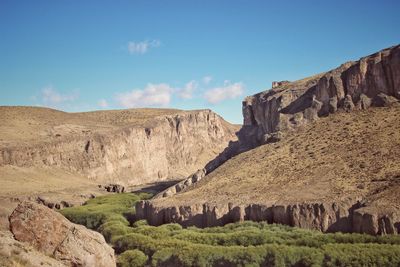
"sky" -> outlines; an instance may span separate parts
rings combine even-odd
[[[296,80],[332,69],[349,60],[356,60],[361,57],[400,43],[400,0],[362,0],[246,1],[242,0],[180,1],[104,1],[52,0],[46,1],[0,0],[0,105],[16,105],[45,106],[70,112],[145,107],[191,109],[211,109],[233,123],[242,123],[242,113],[241,104],[244,97],[270,88],[273,80]]]

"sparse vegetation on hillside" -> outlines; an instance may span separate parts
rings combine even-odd
[[[341,112],[322,118],[317,122],[305,126],[297,131],[288,132],[282,141],[264,145],[238,155],[229,160],[198,182],[197,186],[168,198],[152,200],[153,205],[161,207],[186,206],[202,203],[222,204],[233,203],[246,205],[252,203],[283,203],[340,201],[346,197],[362,196],[375,202],[377,206],[399,209],[400,202],[397,197],[400,187],[399,179],[400,175],[399,161],[400,153],[400,106],[388,108],[372,108],[368,110],[359,110],[348,113]]]
[[[150,121],[155,119],[157,116],[172,115],[184,112],[176,109],[158,109],[146,108],[119,110],[95,111],[90,112],[70,113],[48,108],[37,107],[9,106],[0,106],[0,136],[1,140],[0,145],[2,145],[5,141],[7,145],[11,144],[16,145],[20,144],[25,141],[29,141],[30,145],[34,142],[46,142],[53,139],[57,140],[66,136],[75,135],[84,135],[91,132],[97,132],[113,130],[117,127],[134,126],[142,127]]]
[[[157,227],[147,225],[146,221],[137,221],[131,224],[134,213],[133,204],[140,199],[149,198],[148,194],[118,194],[92,199],[84,206],[65,209],[60,211],[73,222],[83,224],[102,233],[118,254],[118,266],[142,266],[146,265],[159,266],[398,266],[400,262],[400,236],[374,236],[359,234],[345,234],[341,233],[325,234],[320,232],[261,222],[248,222],[229,224],[222,227],[217,227],[200,229],[194,227],[184,228],[177,224],[167,224]]]

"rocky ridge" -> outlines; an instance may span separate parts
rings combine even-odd
[[[248,173],[230,172],[231,168],[240,168],[247,156],[235,160],[235,155],[245,152],[251,154],[253,148],[266,144],[288,147],[280,140],[295,139],[290,133],[311,128],[323,117],[325,122],[330,120],[330,114],[340,113],[331,120],[341,120],[340,116],[348,116],[348,121],[342,127],[346,130],[342,135],[348,137],[348,126],[353,121],[358,119],[359,113],[365,116],[364,124],[368,123],[369,107],[398,106],[400,95],[400,46],[398,45],[363,58],[358,61],[346,63],[331,71],[291,83],[283,83],[272,89],[246,98],[243,102],[244,125],[238,134],[239,140],[230,144],[228,148],[205,167],[206,176],[194,184],[191,177],[176,188],[171,188],[158,197],[166,198],[137,203],[136,210],[139,218],[147,219],[153,225],[175,222],[185,225],[195,225],[200,227],[213,226],[244,220],[267,221],[271,223],[280,223],[329,232],[336,231],[376,234],[400,233],[400,218],[398,201],[388,201],[400,193],[398,181],[400,170],[393,165],[386,167],[392,173],[382,173],[382,166],[368,173],[362,168],[359,181],[352,177],[350,182],[335,181],[335,175],[340,175],[340,169],[346,172],[353,167],[353,163],[340,162],[341,166],[337,171],[323,160],[332,160],[324,157],[318,166],[311,167],[321,171],[322,179],[314,178],[307,169],[304,174],[293,168],[293,174],[300,174],[305,186],[301,189],[287,187],[293,190],[304,190],[305,196],[284,200],[278,195],[289,193],[285,188],[285,182],[275,188],[273,173],[278,171],[284,181],[289,174],[284,174],[284,170],[264,170],[262,175],[269,176],[251,191],[234,192],[226,187],[251,188],[252,180],[260,174],[251,175],[252,169]],[[389,148],[393,154],[398,154],[396,136],[389,137],[394,144],[388,146],[386,140],[375,140],[369,145],[378,145],[382,142],[382,151],[374,151],[367,164],[374,162],[378,157],[397,160],[386,154]],[[375,126],[387,116],[393,117],[392,126],[399,123],[396,119],[398,107],[373,113],[380,113],[381,118],[376,117]],[[262,193],[257,190],[270,185],[272,196],[253,201],[249,195]],[[365,126],[361,125],[358,129],[360,138],[370,138],[381,129],[376,127],[367,134]],[[378,174],[390,178],[390,184],[383,186],[375,186],[377,181],[388,181],[373,177]],[[328,190],[322,189],[320,195],[310,197],[314,188],[319,189],[334,183],[333,189]],[[289,145],[291,158],[297,163],[302,160],[293,156],[298,146]],[[338,150],[334,157],[342,157],[339,150],[348,148],[336,147],[334,142],[333,147]],[[304,150],[315,160],[315,151],[308,151],[309,144]],[[364,153],[362,147],[355,147],[353,153]],[[321,135],[332,135],[321,126]],[[345,184],[350,190],[340,189],[339,183]],[[265,160],[273,160],[264,153],[261,157]],[[354,115],[340,115],[344,111]],[[290,166],[294,163],[279,161]],[[238,179],[229,175],[239,175]],[[351,153],[345,157],[352,158]]]
[[[273,141],[274,137],[278,136],[286,131],[295,129],[320,117],[334,113],[339,109],[350,111],[354,109],[366,109],[371,106],[388,106],[399,101],[400,97],[400,44],[363,58],[357,61],[349,62],[343,64],[334,70],[295,82],[283,84],[274,88],[246,98],[243,102],[243,110],[245,138],[242,143],[256,142],[253,146]]]
[[[223,150],[235,136],[236,127],[226,122],[216,114],[209,110],[189,111],[191,112],[176,111],[166,115],[159,115],[140,123],[127,123],[120,125],[110,125],[120,114],[115,115],[111,122],[96,125],[96,116],[92,114],[79,114],[80,117],[84,116],[90,117],[93,127],[81,130],[77,124],[73,127],[60,121],[48,130],[54,137],[45,138],[38,136],[36,142],[17,142],[0,144],[0,166],[37,167],[56,167],[67,171],[81,174],[92,180],[125,184],[130,185],[185,177],[205,164]],[[19,107],[0,107],[0,113],[6,114]],[[10,129],[19,128],[14,125],[7,126],[3,125],[1,131],[7,133]],[[75,130],[71,133],[58,133],[67,126]],[[39,112],[32,108],[31,113]],[[73,117],[79,115],[71,114],[66,114]]]

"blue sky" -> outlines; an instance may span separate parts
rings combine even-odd
[[[16,1],[0,0],[0,105],[33,105],[47,106],[67,111],[81,111],[149,106],[188,109],[210,108],[231,122],[242,123],[241,102],[244,97],[269,88],[273,80],[295,80],[334,68],[347,60],[354,60],[384,48],[400,43],[400,1],[382,1],[362,0],[332,1],[308,0],[300,1],[81,1]]]

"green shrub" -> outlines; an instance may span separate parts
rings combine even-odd
[[[145,265],[148,260],[148,258],[142,251],[138,250],[127,250],[118,256],[118,258],[117,263],[118,267],[141,267]]]
[[[132,227],[134,227],[147,226],[148,224],[149,223],[145,220],[139,220],[135,222],[132,224]]]
[[[116,252],[117,253],[121,253],[127,250],[138,249],[142,251],[147,255],[152,255],[156,250],[156,245],[153,238],[140,234],[135,233],[131,233],[126,235],[117,237],[113,241],[113,245]]]
[[[214,266],[294,266],[298,267],[319,266],[400,266],[400,235],[376,236],[361,234],[330,233],[324,234],[320,232],[281,225],[250,221],[228,224],[224,226],[200,229],[195,227],[182,228],[180,224],[167,224],[156,227],[150,225],[144,220],[133,222],[135,215],[134,204],[139,200],[150,196],[125,193],[100,197],[90,200],[83,206],[64,209],[60,212],[75,223],[79,223],[96,230],[103,234],[107,242],[112,244],[118,256],[118,266],[142,266],[150,263],[154,266],[199,266],[203,267]]]
[[[84,225],[91,229],[97,230],[103,223],[110,221],[119,221],[126,225],[130,224],[127,219],[135,213],[134,206],[137,201],[151,197],[151,195],[144,193],[139,194],[125,193],[120,194],[115,194],[103,196],[88,200],[83,206],[80,206],[62,209],[60,212],[71,221],[75,223]]]
[[[119,221],[109,221],[99,226],[98,231],[104,236],[106,241],[110,243],[112,240],[112,238],[116,238],[118,236],[125,235],[130,232],[131,232],[131,228]]]
[[[324,253],[325,253],[324,264],[326,266],[400,266],[400,245],[376,244],[328,244],[323,247]]]

